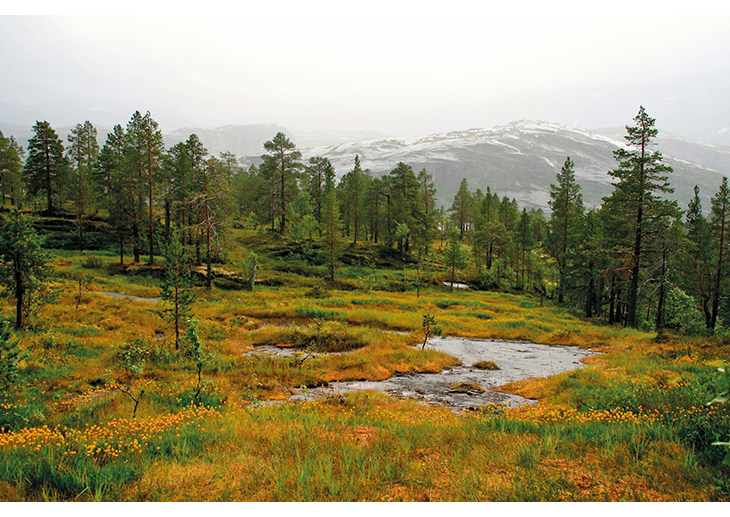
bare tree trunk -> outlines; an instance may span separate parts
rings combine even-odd
[[[252,273],[250,279],[250,288],[252,292],[253,292],[255,285],[256,276],[257,272],[257,260],[255,256],[253,258],[252,269]]]

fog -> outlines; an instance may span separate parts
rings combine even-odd
[[[354,130],[369,129],[404,136],[490,126],[524,118],[548,120],[587,129],[627,125],[643,104],[660,129],[692,138],[730,144],[730,16],[560,16],[354,16],[283,16],[265,15],[150,17],[108,16],[0,16],[0,123],[32,125],[35,120],[49,120],[53,126],[68,126],[88,119],[97,125],[125,124],[134,110],[149,111],[165,130],[233,124],[271,123],[308,131],[328,129]]]

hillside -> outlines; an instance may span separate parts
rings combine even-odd
[[[442,202],[449,203],[464,177],[472,190],[490,188],[502,195],[516,198],[521,205],[547,209],[550,185],[568,156],[574,161],[577,179],[582,188],[585,202],[592,207],[599,204],[602,197],[611,194],[612,188],[607,172],[617,167],[612,152],[623,144],[619,136],[613,137],[547,122],[522,120],[494,128],[476,129],[408,138],[386,138],[305,150],[305,157],[317,155],[326,156],[332,161],[339,175],[352,168],[355,155],[359,155],[362,166],[378,176],[388,173],[399,162],[407,163],[417,171],[425,168],[432,174]],[[720,149],[714,153],[718,170],[689,161],[686,156],[711,155],[711,144],[678,145],[678,140],[664,139],[665,145],[672,144],[678,158],[665,153],[665,162],[675,170],[670,180],[675,190],[674,197],[684,207],[691,197],[694,185],[699,185],[707,207],[721,180],[729,156]]]

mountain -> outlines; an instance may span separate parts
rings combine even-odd
[[[691,139],[665,132],[660,131],[656,139],[657,149],[666,155],[692,162],[705,167],[730,176],[730,146]],[[600,134],[614,138],[623,142],[626,133],[625,128],[601,128],[593,131]]]
[[[186,127],[167,132],[163,131],[165,146],[169,148],[188,139],[191,134],[196,134],[211,155],[217,157],[223,152],[230,152],[239,156],[260,156],[264,151],[263,144],[274,137],[278,132],[282,132],[300,148],[325,146],[384,137],[383,133],[371,130],[351,131],[307,131],[288,128],[273,124],[250,124],[248,125],[229,125],[212,128]],[[6,137],[13,135],[22,147],[27,148],[28,141],[33,135],[32,126],[0,123],[0,129]],[[110,128],[96,125],[99,145],[103,146]],[[72,126],[54,128],[66,146]]]
[[[458,189],[462,178],[466,178],[472,191],[489,187],[499,195],[517,199],[521,206],[548,209],[550,186],[568,156],[575,162],[576,179],[581,186],[586,206],[597,206],[613,189],[608,171],[618,167],[612,152],[625,143],[619,138],[548,122],[522,120],[505,125],[486,129],[473,129],[409,138],[383,138],[304,150],[305,157],[324,156],[331,160],[339,176],[353,168],[355,155],[359,156],[362,167],[368,169],[377,177],[386,174],[400,162],[408,163],[417,172],[425,168],[433,177],[442,203],[449,205]],[[709,208],[709,199],[717,190],[723,175],[730,173],[723,160],[724,152],[720,146],[705,144],[708,150],[716,147],[717,169],[665,154],[664,162],[675,170],[669,179],[675,191],[671,197],[685,208],[693,194],[694,185],[699,185],[705,209]],[[696,143],[686,148],[674,147],[687,155],[704,147]]]
[[[263,143],[272,139],[279,132],[283,133],[300,148],[337,145],[343,143],[383,137],[382,133],[368,130],[358,131],[302,131],[271,124],[254,124],[252,125],[230,125],[213,128],[183,128],[170,132],[164,133],[165,145],[169,147],[186,140],[192,133],[196,134],[212,156],[219,156],[221,152],[230,152],[238,156],[259,156],[264,153]]]
[[[222,152],[229,152],[238,156],[264,154],[263,142],[270,140],[280,131],[290,135],[289,129],[273,124],[254,124],[252,125],[229,125],[213,128],[182,128],[169,132],[163,132],[165,144],[168,148],[187,140],[191,134],[196,134],[212,156],[218,156]]]

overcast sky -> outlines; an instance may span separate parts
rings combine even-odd
[[[461,15],[397,16],[286,16],[262,15],[161,17],[89,16],[0,16],[0,122],[26,124],[45,118],[55,126],[73,125],[88,118],[97,125],[125,124],[134,110],[149,111],[166,132],[182,126],[215,126],[227,124],[273,123],[300,129],[372,129],[403,136],[490,126],[522,118],[543,119],[589,129],[629,124],[642,104],[661,129],[691,137],[730,143],[730,16],[492,16],[465,14]]]

